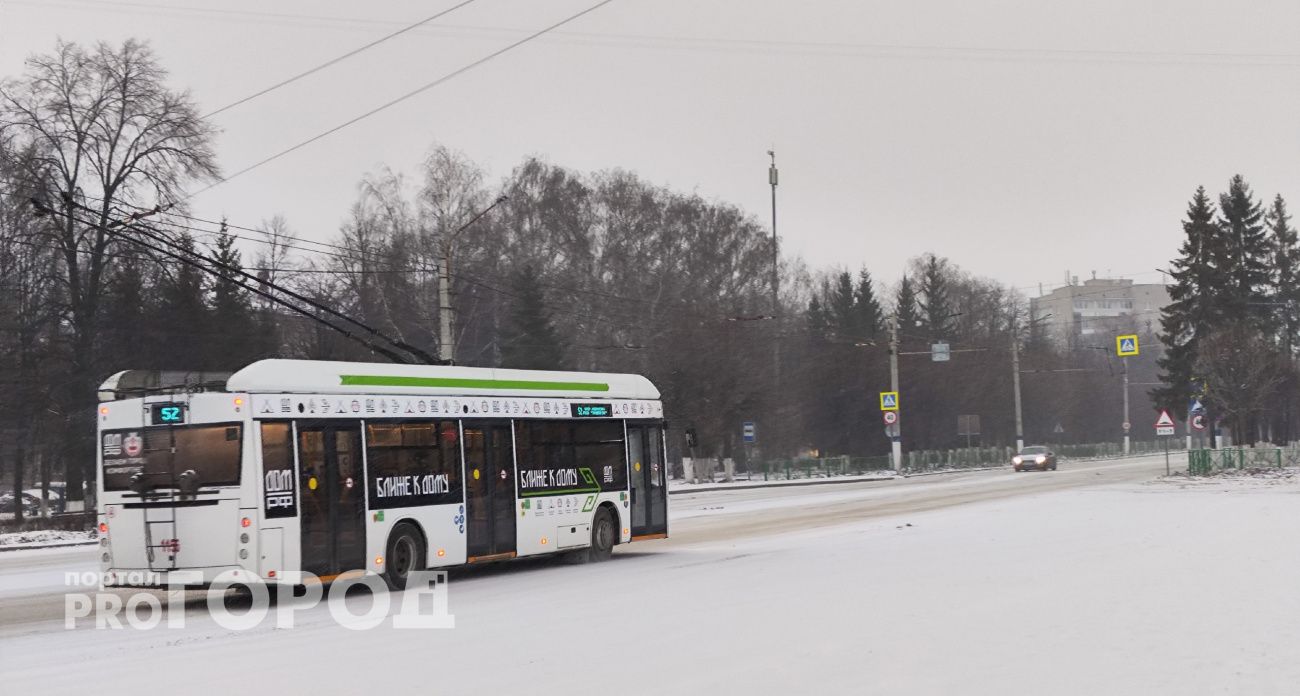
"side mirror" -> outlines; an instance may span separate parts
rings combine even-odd
[[[199,479],[197,474],[192,468],[182,473],[177,477],[177,483],[178,487],[183,494],[190,495],[197,493],[199,486]]]
[[[138,494],[143,495],[147,489],[147,485],[145,483],[145,477],[143,472],[136,472],[129,478],[128,486],[130,489]]]

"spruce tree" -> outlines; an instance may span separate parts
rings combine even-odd
[[[220,269],[225,266],[242,271],[241,253],[234,246],[234,238],[223,231],[217,238],[215,248],[211,255],[220,265],[215,268],[218,274],[212,284],[210,329],[213,337],[209,344],[212,349],[211,362],[215,368],[231,370],[237,369],[257,354],[261,343],[257,335],[260,328],[254,316],[247,291],[237,283],[235,274]]]
[[[846,271],[838,274],[827,298],[826,303],[829,315],[835,335],[842,341],[847,340],[858,340],[860,332],[856,322],[854,289],[851,274]]]
[[[916,331],[921,322],[915,290],[911,280],[905,274],[901,281],[895,300],[895,314],[897,318],[897,326],[901,336]]]
[[[1268,294],[1271,281],[1271,267],[1273,263],[1273,249],[1263,223],[1264,214],[1260,204],[1255,200],[1249,186],[1240,174],[1230,180],[1229,192],[1220,195],[1220,213],[1218,224],[1222,231],[1223,245],[1215,245],[1219,258],[1212,259],[1218,270],[1229,270],[1230,285],[1225,296],[1225,309],[1229,316],[1253,319],[1266,328],[1274,324]]]
[[[1300,245],[1295,228],[1290,226],[1291,219],[1282,195],[1277,195],[1266,214],[1266,219],[1273,247],[1273,259],[1272,298],[1274,311],[1279,320],[1280,341],[1288,357],[1294,356],[1295,350],[1300,344],[1300,274]]]
[[[879,334],[882,324],[883,313],[879,302],[876,298],[871,275],[864,267],[859,273],[858,280],[854,295],[854,311],[856,318],[856,323],[861,339],[873,339]]]
[[[158,356],[159,368],[180,370],[211,369],[210,358],[215,356],[217,349],[211,347],[211,339],[218,334],[211,331],[205,297],[204,272],[190,265],[175,262],[163,265],[163,276],[158,285],[158,304],[156,310],[160,333],[166,339]],[[194,239],[187,234],[182,234],[175,243],[187,252],[194,251]]]
[[[921,301],[922,319],[928,337],[933,340],[944,339],[949,332],[951,326],[952,312],[947,274],[947,262],[930,253],[925,261],[921,283],[921,293],[924,299]]]
[[[806,315],[806,323],[809,335],[815,342],[822,342],[829,336],[830,332],[829,324],[826,313],[818,294],[814,293],[810,300]]]
[[[546,304],[540,275],[534,266],[527,264],[515,273],[511,283],[512,306],[508,314],[501,345],[502,367],[525,369],[563,369],[565,365],[565,346],[554,324],[551,311]]]
[[[1175,410],[1182,418],[1192,396],[1196,393],[1194,367],[1197,360],[1197,339],[1206,335],[1225,317],[1224,300],[1229,290],[1230,277],[1217,264],[1225,256],[1224,231],[1215,221],[1216,213],[1215,206],[1203,187],[1198,187],[1188,207],[1186,220],[1182,224],[1185,236],[1179,251],[1179,257],[1172,262],[1171,276],[1174,282],[1168,287],[1171,302],[1162,309],[1160,339],[1165,347],[1164,355],[1157,360],[1163,385],[1152,391],[1152,397],[1161,407]]]

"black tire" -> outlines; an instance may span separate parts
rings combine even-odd
[[[598,509],[593,521],[591,532],[592,536],[591,545],[588,551],[589,561],[596,562],[607,560],[611,557],[613,548],[618,539],[617,527],[613,518],[608,509],[603,507]]]
[[[411,572],[425,569],[425,551],[423,539],[413,526],[406,524],[398,524],[390,535],[386,551],[384,579],[393,590],[400,591],[405,589]]]

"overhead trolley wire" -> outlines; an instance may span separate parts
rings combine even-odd
[[[256,92],[201,116],[205,120],[304,78],[403,34],[444,16],[478,0],[465,0],[449,8],[424,18],[350,51]]]
[[[249,165],[196,191],[182,196],[181,201],[187,200],[276,160],[431,89],[536,39],[558,28],[566,25],[614,1],[615,0],[602,0],[580,11],[551,24],[419,87],[309,138]]]

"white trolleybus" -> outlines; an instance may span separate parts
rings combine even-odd
[[[237,580],[250,573],[268,582],[287,582],[303,570],[325,580],[356,571],[374,571],[400,589],[412,570],[558,553],[607,559],[616,543],[667,537],[667,497],[662,406],[657,389],[643,376],[292,360],[262,360],[233,373],[223,384],[172,388],[159,384],[159,373],[122,372],[102,384],[98,417],[100,554],[106,584],[168,584],[178,570],[207,584],[229,570]]]

